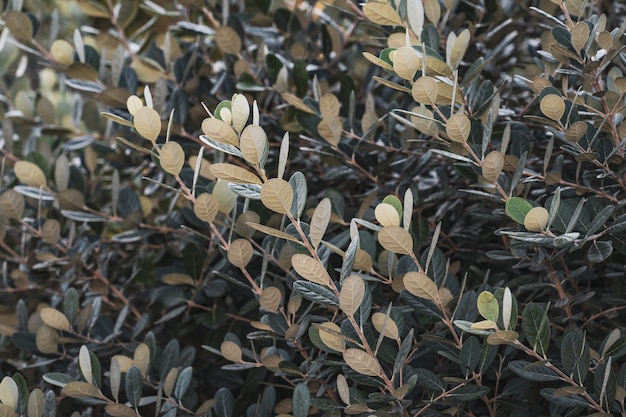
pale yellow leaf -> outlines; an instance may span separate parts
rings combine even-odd
[[[403,280],[404,286],[408,292],[418,297],[424,298],[436,302],[438,299],[438,288],[434,281],[424,273],[420,272],[410,271],[404,275]]]
[[[231,341],[224,341],[220,346],[220,351],[222,355],[226,359],[233,362],[238,363],[242,361],[242,351],[239,345]]]
[[[259,303],[261,307],[268,312],[275,313],[280,305],[282,296],[280,289],[276,287],[272,286],[263,289],[261,294],[259,298]]]
[[[383,226],[400,226],[400,217],[397,210],[391,204],[385,203],[381,203],[376,206],[375,211],[375,216],[377,221]]]
[[[157,139],[161,131],[161,120],[157,111],[150,107],[144,106],[137,109],[133,117],[133,124],[136,131],[143,137],[153,142]]]
[[[325,233],[330,220],[332,208],[330,199],[324,198],[315,209],[311,218],[309,237],[314,248],[318,247]]]
[[[330,276],[321,262],[310,256],[303,254],[296,254],[291,257],[291,262],[293,267],[298,274],[309,281],[322,285],[328,286],[330,282]]]
[[[555,94],[549,94],[544,96],[540,103],[540,109],[544,115],[551,119],[555,121],[560,121],[565,112],[566,106],[564,100],[559,96]]]
[[[35,164],[31,162],[23,160],[15,162],[14,171],[19,181],[27,185],[38,188],[46,186],[46,178],[44,172]]]
[[[366,289],[364,281],[360,276],[352,274],[343,281],[339,298],[341,310],[348,316],[354,315],[360,306],[364,297],[365,291]]]
[[[238,54],[241,49],[242,45],[241,39],[239,35],[235,30],[230,27],[226,26],[222,26],[217,29],[215,35],[215,39],[216,43],[221,50],[226,53],[233,54]]]
[[[257,125],[248,125],[241,134],[240,139],[240,149],[244,158],[249,163],[254,166],[259,166],[262,160],[266,154],[268,149],[268,141],[267,136],[263,128]]]
[[[70,325],[69,321],[65,315],[57,310],[49,307],[44,307],[39,313],[42,320],[46,325],[54,329],[65,331],[70,331]]]
[[[368,353],[362,350],[354,348],[348,348],[343,353],[343,357],[347,365],[355,371],[361,374],[369,376],[379,376],[381,373],[380,365],[375,357]]]
[[[277,178],[273,178],[268,181],[262,186],[260,194],[262,203],[269,209],[281,214],[288,214],[291,208],[293,197],[293,190],[290,184],[285,180]]]
[[[134,409],[123,404],[117,403],[110,403],[105,406],[104,411],[109,415],[113,417],[138,417]]]
[[[395,339],[399,339],[399,331],[397,326],[394,320],[385,313],[379,312],[375,312],[372,316],[371,320],[374,327],[379,333],[383,333],[384,330],[384,336],[388,338]]]
[[[417,71],[421,69],[422,63],[414,48],[405,46],[397,49],[392,55],[393,65],[393,70],[402,78],[406,80],[413,80]]]
[[[19,397],[19,392],[18,387],[15,381],[10,376],[5,376],[0,383],[0,401],[7,406],[16,411]]]
[[[453,69],[456,69],[460,63],[469,45],[470,39],[470,33],[469,29],[464,29],[458,36],[454,42],[451,50],[448,62],[449,66]]]
[[[129,112],[133,117],[137,111],[138,110],[145,105],[144,104],[143,102],[139,97],[135,95],[132,95],[128,97],[127,102],[127,108]]]
[[[150,361],[150,349],[146,343],[140,343],[135,349],[133,356],[133,363],[139,370],[141,374],[144,379],[146,377]]]
[[[389,26],[403,26],[403,21],[399,15],[388,2],[371,1],[363,5],[363,11],[367,18],[378,25]]]
[[[245,268],[250,261],[253,255],[253,248],[251,243],[246,239],[241,238],[236,240],[231,243],[228,249],[228,259],[230,263],[240,268]]]
[[[239,166],[227,163],[218,163],[210,165],[211,172],[215,177],[228,182],[244,184],[261,184],[262,182],[258,176],[251,172]]]
[[[244,94],[236,94],[231,104],[232,124],[236,132],[241,132],[244,128],[248,120],[250,113],[250,106]]]
[[[382,228],[378,233],[378,240],[383,248],[393,253],[408,254],[412,252],[413,246],[413,241],[411,235],[401,227],[397,226],[388,226]]]
[[[331,93],[325,93],[320,99],[319,105],[322,118],[332,118],[338,116],[340,108],[340,104],[339,101],[335,95]]]
[[[203,193],[197,196],[193,207],[195,215],[200,219],[208,223],[212,222],[215,218],[219,210],[219,202],[212,194],[208,193]]]
[[[471,121],[464,113],[459,113],[454,115],[449,118],[446,124],[446,132],[449,138],[453,141],[459,143],[465,143],[469,137],[471,130]]]
[[[332,322],[325,322],[320,324],[319,329],[319,334],[320,338],[324,344],[331,349],[338,352],[343,352],[345,349],[345,339],[339,335],[342,333],[340,327],[336,324]]]
[[[220,119],[212,118],[207,118],[203,120],[201,128],[204,134],[209,138],[215,141],[226,144],[236,146],[240,144],[236,133],[230,125]]]
[[[95,386],[91,384],[81,381],[75,381],[67,384],[63,389],[63,393],[69,397],[74,398],[103,398],[102,394],[99,389]]]
[[[318,125],[318,132],[322,138],[335,147],[341,139],[342,129],[343,128],[341,119],[338,117],[327,117],[322,119]]]
[[[161,147],[159,154],[159,162],[164,171],[172,175],[178,176],[185,162],[185,154],[181,145],[176,142],[169,141]]]
[[[412,96],[416,102],[430,105],[434,104],[437,98],[438,86],[436,81],[434,78],[427,76],[422,76],[416,80],[412,87]]]

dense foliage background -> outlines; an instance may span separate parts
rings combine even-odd
[[[626,225],[625,100],[624,3],[607,1],[512,1],[399,0],[359,2],[164,0],[3,0],[0,30],[0,335],[0,415],[37,417],[61,415],[162,416],[376,415],[381,416],[595,416],[626,415],[625,316]]]

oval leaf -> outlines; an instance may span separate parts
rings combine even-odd
[[[389,226],[387,227],[383,227],[378,233],[378,242],[388,251],[405,255],[411,253],[413,248],[413,241],[409,232],[398,226]]]
[[[366,289],[364,281],[359,275],[351,275],[345,279],[342,284],[339,301],[341,310],[347,315],[354,315],[360,306],[365,294],[365,289]]]
[[[330,282],[330,276],[321,262],[305,254],[296,254],[291,257],[292,266],[298,274],[309,281],[322,285],[328,286]]]
[[[272,178],[261,187],[261,200],[267,208],[281,214],[286,214],[290,211],[293,199],[293,190],[288,182],[282,179],[276,178]]]
[[[375,357],[362,350],[353,348],[344,350],[343,357],[347,365],[355,371],[361,374],[371,376],[379,376],[381,372],[380,365]]]
[[[177,142],[169,141],[162,146],[159,153],[159,161],[162,168],[168,173],[176,176],[180,173],[185,161],[185,154],[183,148]]]

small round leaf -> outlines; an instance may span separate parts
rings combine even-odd
[[[211,194],[207,193],[201,193],[196,199],[194,206],[194,213],[199,219],[209,223],[213,221],[219,210],[219,203],[217,199]]]
[[[460,113],[454,115],[449,118],[446,124],[446,132],[449,138],[453,141],[459,143],[465,143],[469,137],[471,129],[471,120],[464,114]]]
[[[536,232],[540,232],[544,230],[547,225],[549,217],[549,212],[545,208],[541,207],[535,207],[530,210],[526,215],[524,219],[524,226],[530,231]]]
[[[262,186],[260,194],[262,203],[269,209],[281,214],[286,214],[290,211],[293,200],[293,190],[290,184],[285,180],[277,178],[273,178],[268,181]]]
[[[159,161],[162,168],[169,174],[177,176],[180,172],[185,162],[185,154],[181,145],[176,142],[169,141],[161,147],[159,154]]]
[[[240,268],[245,268],[250,261],[253,255],[253,248],[251,243],[246,239],[241,238],[232,242],[228,250],[228,259],[230,263]]]
[[[161,131],[161,120],[157,111],[150,107],[144,106],[136,110],[133,119],[133,124],[136,131],[143,137],[152,142],[156,141]]]
[[[555,94],[548,94],[544,96],[540,103],[540,109],[544,115],[551,119],[555,121],[560,121],[565,112],[566,107],[563,99]]]

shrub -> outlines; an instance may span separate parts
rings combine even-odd
[[[540,2],[535,6],[505,2],[468,3],[430,0],[339,2],[327,5],[185,1],[86,0],[55,2],[3,2],[0,66],[3,99],[0,248],[3,264],[0,410],[3,415],[52,416],[59,414],[260,416],[281,415],[450,415],[529,416],[625,415],[626,384],[623,284],[626,246],[624,135],[624,30],[617,12],[580,1]]]

